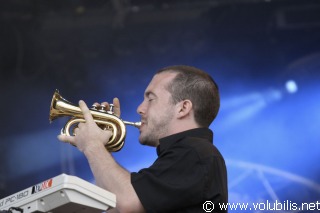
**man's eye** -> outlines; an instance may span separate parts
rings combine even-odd
[[[150,99],[149,97],[148,101],[150,102],[154,100],[155,99]]]

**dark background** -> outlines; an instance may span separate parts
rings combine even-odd
[[[75,104],[81,98],[88,103],[110,101],[115,96],[120,98],[123,120],[138,121],[136,109],[143,97],[143,92],[156,70],[169,65],[184,64],[196,66],[209,72],[218,82],[221,92],[221,112],[210,128],[215,132],[215,143],[225,157],[229,174],[229,192],[230,202],[276,201],[313,202],[320,200],[320,168],[318,164],[320,157],[320,71],[320,1],[302,0],[171,0],[120,0],[71,0],[67,1],[29,0],[0,1],[0,128],[1,133],[0,144],[0,198],[4,197],[62,173],[74,175],[89,181],[94,181],[85,158],[77,149],[59,142],[56,137],[66,120],[62,118],[49,124],[49,107],[54,90],[59,89],[62,96]],[[140,146],[137,139],[139,131],[129,126],[125,147],[114,155],[118,162],[132,172],[151,164],[156,156],[154,149]],[[292,94],[285,86],[289,79],[296,83],[298,90]]]

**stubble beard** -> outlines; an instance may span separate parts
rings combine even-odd
[[[147,119],[146,126],[145,130],[140,134],[139,140],[142,145],[154,146],[155,147],[159,145],[159,139],[164,138],[162,137],[168,136],[169,132],[169,124],[173,116],[173,115],[172,111],[167,111],[167,113],[165,113],[160,117],[162,118],[151,118]]]

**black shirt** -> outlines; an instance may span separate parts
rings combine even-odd
[[[131,173],[131,182],[142,204],[147,212],[185,212],[204,212],[203,205],[206,201],[211,201],[215,206],[214,212],[227,212],[218,210],[219,203],[227,203],[227,174],[224,159],[218,150],[212,143],[213,134],[211,130],[207,128],[198,128],[176,134],[160,139],[160,144],[157,148],[158,159],[148,168],[143,169],[136,173]]]

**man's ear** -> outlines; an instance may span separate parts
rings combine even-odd
[[[180,118],[184,117],[190,114],[190,113],[193,108],[192,102],[191,101],[187,99],[182,101],[177,104],[177,117]]]

